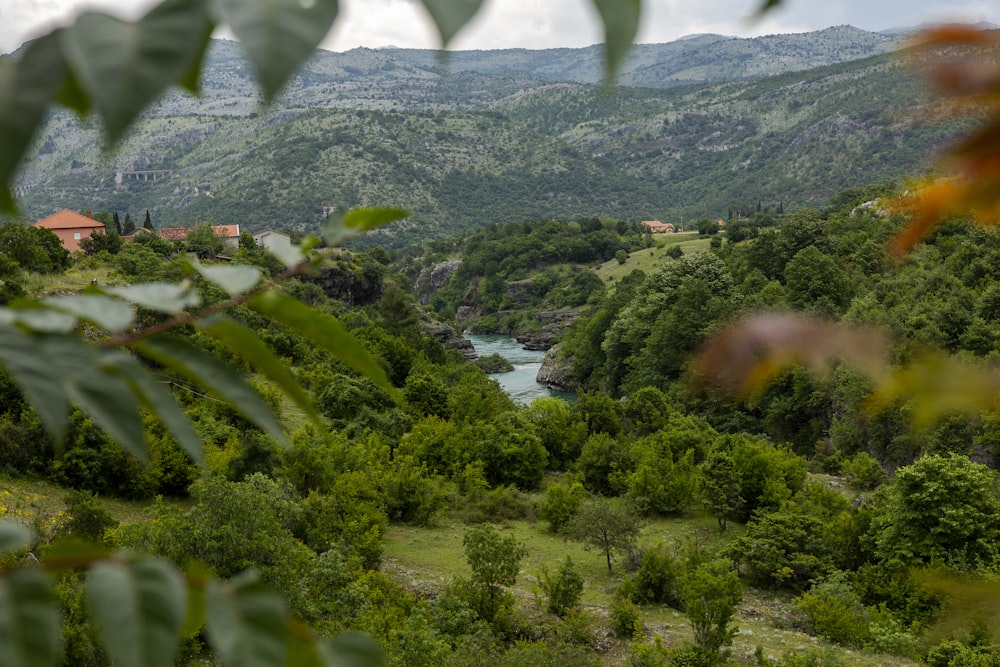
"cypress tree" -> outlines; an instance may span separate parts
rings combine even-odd
[[[151,220],[150,214],[147,208],[145,215],[145,219],[143,225],[144,228],[148,230],[153,230],[153,226]]]
[[[126,212],[124,222],[122,226],[123,235],[128,235],[135,231],[135,226],[131,218],[130,213]]]
[[[113,214],[113,221],[117,232],[120,236],[123,235],[123,228],[117,210]]]

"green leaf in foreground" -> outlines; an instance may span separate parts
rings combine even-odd
[[[638,31],[641,12],[641,0],[592,0],[599,14],[605,29],[606,67],[606,83],[611,86],[626,58]]]
[[[96,565],[90,571],[86,585],[87,600],[104,645],[119,667],[173,667],[179,644],[179,634],[186,612],[186,589],[180,573],[170,564],[164,561],[149,559],[133,563],[103,562]]]
[[[54,667],[60,663],[60,625],[59,612],[51,594],[51,581],[45,573],[39,570],[26,569],[12,572],[0,578],[0,660],[5,667]]]
[[[213,5],[219,19],[228,25],[244,48],[261,84],[266,102],[273,99],[288,79],[312,53],[329,31],[338,13],[338,0],[214,0]]]
[[[120,300],[106,296],[89,294],[70,296],[60,296],[45,298],[44,303],[55,309],[72,315],[81,320],[87,321],[111,333],[119,333],[124,331],[132,325],[134,318],[133,308]]]
[[[52,101],[56,98],[65,76],[65,68],[58,46],[58,34],[54,33],[33,42],[26,48],[20,59],[9,56],[0,57],[0,146],[4,146],[0,153],[0,211],[14,212],[15,204],[10,187],[17,169]]]
[[[353,369],[366,376],[395,397],[399,393],[388,380],[384,370],[370,353],[332,316],[316,311],[304,304],[276,290],[255,295],[248,303],[251,308],[277,321],[326,350]]]
[[[249,291],[259,283],[262,273],[257,267],[246,265],[205,265],[193,260],[192,265],[203,277],[219,286],[231,296],[235,296]]]
[[[126,356],[120,350],[101,351],[98,357],[96,350],[88,349],[94,364],[83,372],[74,374],[67,386],[68,395],[119,445],[142,461],[148,460],[148,453],[145,446],[144,429],[138,401],[128,380],[118,373],[115,367],[119,357]]]
[[[162,0],[146,15],[137,22],[126,21],[103,13],[89,12],[82,14],[73,26],[62,33],[63,51],[77,80],[94,104],[102,119],[109,144],[116,143],[136,117],[172,84],[181,80],[200,56],[198,49],[207,45],[203,35],[212,29],[205,3],[186,0]]]
[[[204,459],[204,451],[200,440],[190,421],[171,394],[160,381],[153,377],[130,356],[123,355],[117,360],[116,369],[129,384],[133,393],[145,408],[155,415],[174,437],[185,452],[189,454],[194,461],[200,464]]]
[[[211,355],[182,338],[171,336],[158,336],[135,343],[135,349],[145,356],[197,383],[231,404],[253,423],[278,442],[284,444],[286,440],[280,424],[270,408],[259,394],[234,370]]]
[[[10,553],[30,546],[32,538],[31,530],[16,521],[5,519],[0,521],[0,553]]]
[[[321,651],[327,658],[327,664],[337,665],[339,667],[382,667],[385,663],[385,655],[378,643],[366,636],[356,633],[347,633],[321,644]]]
[[[173,315],[177,315],[189,308],[197,307],[200,303],[200,297],[187,281],[178,284],[163,282],[153,282],[136,284],[128,286],[107,288],[107,292],[142,307]]]
[[[54,440],[61,441],[64,435],[70,406],[63,382],[64,378],[58,365],[53,363],[46,351],[46,338],[41,336],[30,336],[12,327],[0,325],[0,361],[35,408],[43,426]],[[86,352],[85,345],[74,337],[70,337],[79,345],[82,352]]]
[[[331,246],[338,245],[352,238],[372,229],[407,218],[410,214],[406,211],[394,208],[357,208],[344,213],[336,212],[327,218],[323,225],[322,236],[325,242]]]
[[[440,35],[443,47],[447,47],[451,40],[476,14],[483,4],[482,0],[420,0],[434,22]]]
[[[206,594],[207,629],[211,643],[227,667],[284,667],[286,654],[286,630],[287,616],[284,604],[280,597],[259,581],[253,573],[240,576],[225,584],[214,580],[208,583]]]
[[[232,351],[246,361],[259,372],[274,382],[315,422],[320,422],[321,418],[308,395],[282,361],[254,334],[248,329],[228,318],[218,316],[198,322],[199,328],[226,345]]]

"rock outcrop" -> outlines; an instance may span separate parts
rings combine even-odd
[[[425,334],[436,339],[443,344],[446,348],[455,349],[459,351],[467,361],[472,361],[476,359],[478,355],[471,341],[459,335],[453,327],[439,323],[424,323],[422,327]]]
[[[563,309],[559,310],[541,310],[536,313],[536,319],[543,324],[539,331],[522,333],[514,336],[527,350],[549,350],[560,340],[564,330],[579,318],[580,312],[576,309]]]
[[[462,263],[458,260],[447,260],[421,270],[414,284],[414,289],[417,299],[421,304],[426,305],[433,294],[444,287]]]
[[[536,377],[537,382],[545,384],[551,389],[562,391],[575,391],[578,385],[573,368],[573,357],[561,357],[557,346],[551,349],[546,353]]]

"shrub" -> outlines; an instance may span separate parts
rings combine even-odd
[[[551,573],[544,565],[538,575],[539,585],[547,600],[546,610],[565,618],[567,613],[578,605],[584,586],[583,576],[576,569],[571,558],[567,557],[560,565],[556,573]]]
[[[104,542],[106,531],[117,527],[118,523],[102,505],[94,494],[88,491],[73,491],[64,500],[67,506],[67,519],[62,530],[69,535],[93,542]]]
[[[805,614],[812,633],[831,641],[847,645],[858,646],[865,644],[870,639],[868,614],[849,582],[845,573],[837,572],[815,585],[795,602],[795,606]]]
[[[654,547],[642,548],[639,566],[633,577],[637,599],[646,603],[665,604],[678,609],[682,607],[678,585],[678,565],[670,551],[664,544],[660,543]]]
[[[639,610],[629,597],[616,597],[609,608],[609,619],[612,631],[619,637],[629,639],[641,636],[644,631],[644,626],[639,614]]]
[[[586,493],[581,482],[572,483],[559,483],[551,484],[546,490],[544,499],[539,507],[539,516],[549,522],[551,532],[559,532],[569,524],[576,516]]]

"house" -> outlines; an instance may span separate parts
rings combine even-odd
[[[127,242],[131,242],[142,236],[146,236],[152,234],[156,234],[155,230],[151,230],[144,227],[139,227],[130,233],[123,236],[123,240]]]
[[[216,236],[228,246],[234,248],[238,247],[240,231],[239,224],[235,225],[228,225],[212,226],[212,229]],[[172,228],[162,228],[158,230],[159,235],[163,238],[170,241],[184,241],[193,227],[176,227]]]
[[[64,209],[37,222],[32,226],[49,229],[57,235],[67,251],[74,252],[80,249],[80,241],[96,232],[104,233],[106,229],[104,224],[86,216],[67,209]]]
[[[653,220],[651,221],[642,221],[642,225],[646,226],[651,233],[673,233],[676,231],[674,225],[671,223],[664,223],[661,221]]]
[[[290,248],[292,244],[290,236],[280,232],[268,230],[253,234],[253,238],[258,245],[270,251]]]

